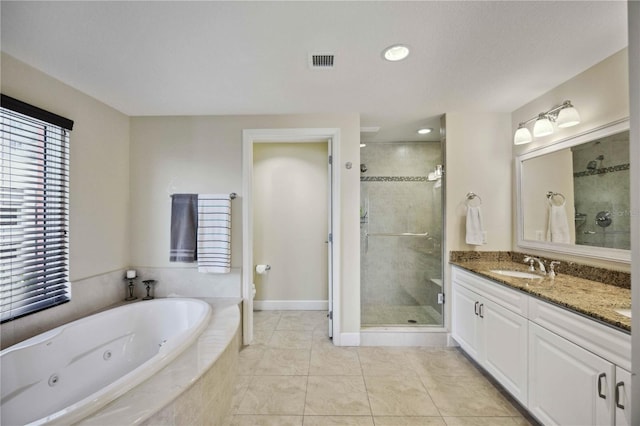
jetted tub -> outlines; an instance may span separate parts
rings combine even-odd
[[[91,414],[150,377],[170,362],[195,341],[208,324],[212,309],[206,302],[194,299],[168,298],[134,303],[108,310],[64,325],[19,343],[0,352],[1,371],[1,425],[43,424],[49,422],[72,424]]]

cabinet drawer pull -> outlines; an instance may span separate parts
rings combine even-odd
[[[598,377],[598,396],[603,399],[606,399],[606,395],[602,393],[602,380],[603,378],[606,379],[606,373],[601,373]]]
[[[625,408],[623,404],[620,403],[621,394],[620,390],[621,386],[624,390],[624,382],[619,382],[616,384],[615,393],[615,402],[617,407],[621,409]]]
[[[480,318],[484,318],[483,311],[484,304],[480,304],[479,309],[479,314]]]
[[[479,303],[477,300],[474,305],[474,310],[476,317],[478,314],[478,307]]]

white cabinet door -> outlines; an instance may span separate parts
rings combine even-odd
[[[616,382],[614,395],[615,413],[615,426],[631,426],[631,418],[630,420],[631,412],[631,373],[619,367],[616,367]]]
[[[484,351],[481,362],[485,369],[490,373],[520,402],[525,406],[527,405],[528,326],[528,320],[495,303],[484,300],[480,310],[480,320],[483,329],[484,343]]]
[[[584,426],[613,424],[614,418],[613,408],[615,369],[613,364],[553,333],[533,323],[529,323],[529,411],[545,425],[569,425]]]
[[[477,361],[479,361],[479,327],[477,323],[479,304],[479,296],[454,282],[452,286],[452,294],[453,298],[452,305],[452,336],[469,355]]]

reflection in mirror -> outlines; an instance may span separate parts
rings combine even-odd
[[[621,123],[570,139],[555,144],[520,156],[517,162],[519,189],[518,209],[519,213],[519,246],[535,248],[548,248],[556,251],[589,255],[606,258],[620,258],[619,251],[630,251],[630,198],[629,141],[628,120]]]

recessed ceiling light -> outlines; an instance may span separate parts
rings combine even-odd
[[[421,135],[425,135],[430,133],[434,130],[431,128],[421,128],[417,130],[417,133]]]
[[[399,61],[405,59],[409,54],[409,49],[406,45],[398,44],[386,48],[383,52],[383,56],[386,60],[394,62],[395,61]]]
[[[374,133],[379,131],[380,130],[380,126],[371,126],[367,127],[361,127],[360,130],[361,133]]]
[[[366,147],[366,144],[364,143],[360,143],[360,148]]]

